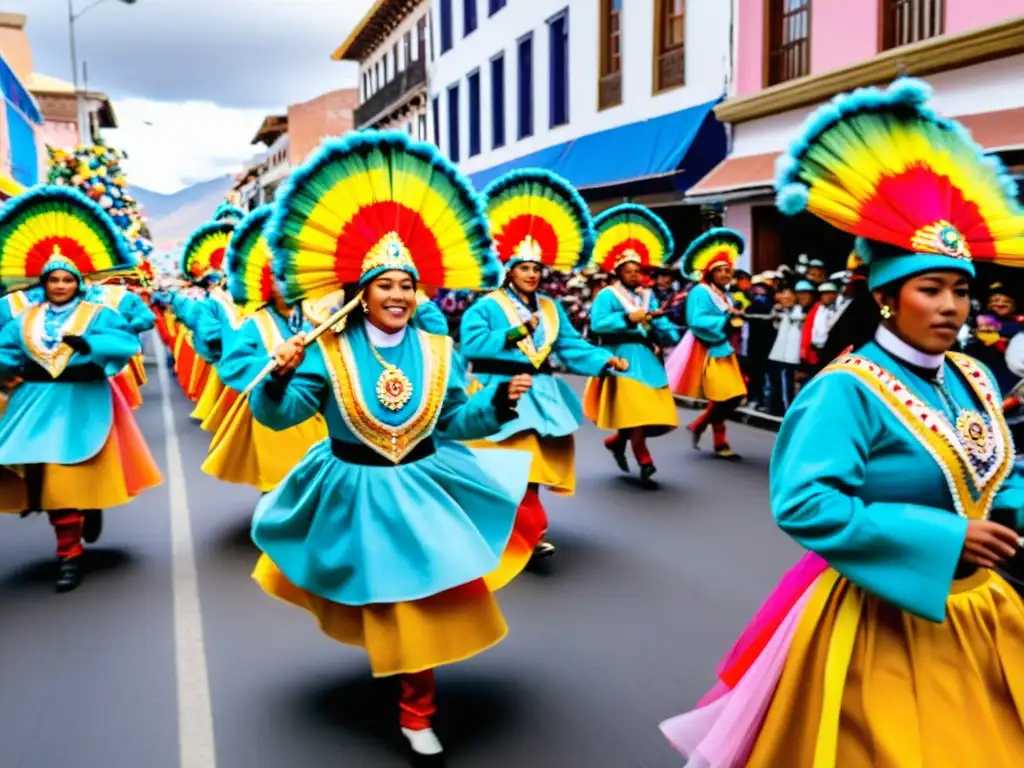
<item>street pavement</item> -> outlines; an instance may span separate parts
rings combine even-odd
[[[217,482],[199,470],[209,439],[188,416],[192,405],[153,367],[137,419],[169,481],[128,506],[107,512],[104,537],[88,551],[86,580],[76,593],[53,593],[52,532],[43,518],[0,518],[0,768],[390,768],[411,765],[397,727],[395,682],[371,679],[363,652],[327,641],[308,614],[265,596],[248,577],[258,555],[247,534],[257,492]],[[683,431],[650,442],[661,487],[648,491],[618,472],[589,423],[577,435],[578,492],[574,498],[544,496],[558,553],[540,572],[528,572],[498,595],[510,627],[509,638],[490,652],[438,672],[440,712],[435,723],[451,768],[675,768],[683,761],[666,745],[657,728],[660,720],[691,707],[712,684],[714,666],[781,575],[801,552],[773,526],[767,502],[767,467],[774,434],[733,425],[732,444],[747,460],[736,466],[693,451]],[[165,415],[177,438],[168,440]]]

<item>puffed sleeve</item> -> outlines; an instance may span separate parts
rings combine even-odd
[[[92,320],[82,337],[90,347],[88,353],[75,352],[71,362],[89,362],[102,367],[107,376],[114,376],[124,368],[134,356],[142,351],[137,335],[131,331],[125,319],[116,311],[103,306]]]
[[[294,374],[286,378],[276,377],[270,374],[257,384],[249,395],[249,405],[255,419],[268,428],[279,431],[302,424],[324,408],[329,386],[326,371],[318,345],[311,345],[307,350],[306,358]]]
[[[469,397],[466,392],[465,374],[456,355],[452,352],[451,371],[444,401],[436,429],[437,435],[444,439],[460,441],[483,439],[497,432],[502,424],[517,417],[507,401],[508,382],[494,382]]]
[[[556,302],[559,319],[559,327],[558,336],[553,349],[559,360],[574,374],[586,376],[598,376],[604,371],[612,357],[612,353],[606,349],[594,346],[585,340],[574,327],[561,305]]]
[[[120,302],[118,310],[127,323],[131,331],[137,335],[155,328],[156,322],[155,316],[148,306],[135,294],[129,291]]]

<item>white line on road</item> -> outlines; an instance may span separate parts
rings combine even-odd
[[[216,768],[216,754],[208,672],[203,635],[201,606],[188,500],[178,434],[175,427],[171,396],[171,387],[164,347],[156,342],[156,357],[161,394],[167,461],[171,524],[173,597],[180,764],[181,768]]]

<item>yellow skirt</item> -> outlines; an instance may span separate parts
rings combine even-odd
[[[988,768],[1017,768],[1024,760],[1024,603],[1012,587],[992,571],[983,570],[954,583],[947,601],[947,618],[941,625],[915,617],[867,594],[831,570],[825,574],[812,595],[794,637],[781,677],[747,767],[805,766],[809,768],[938,768],[942,766],[984,766]]]
[[[213,410],[218,400],[224,391],[225,387],[219,378],[214,367],[209,365],[209,373],[193,412],[191,413],[190,418],[201,422],[205,420]]]
[[[570,435],[563,437],[541,437],[532,430],[514,435],[499,443],[482,440],[470,441],[465,444],[475,449],[490,449],[497,448],[524,451],[532,454],[529,482],[545,487],[558,495],[574,496],[576,482],[574,437]]]
[[[282,431],[274,431],[256,421],[248,406],[248,397],[238,397],[212,439],[208,457],[202,465],[202,471],[223,481],[251,486],[262,492],[271,491],[299,463],[310,447],[328,436],[325,419],[319,414],[301,424]]]
[[[201,422],[200,427],[203,431],[214,434],[218,431],[234,405],[242,394],[225,386],[224,387],[214,406],[204,420]]]
[[[647,436],[656,436],[664,434],[678,427],[679,421],[678,410],[672,393],[668,387],[654,389],[634,379],[616,376],[603,376],[589,379],[583,398],[583,413],[602,430],[616,430],[643,427]]]
[[[148,377],[145,369],[144,356],[140,353],[131,359],[129,365],[136,382],[139,387],[144,386],[148,381]]]
[[[494,596],[480,580],[417,601],[354,607],[334,603],[293,585],[266,555],[261,555],[252,576],[268,595],[306,610],[313,614],[323,632],[338,642],[362,648],[367,652],[373,675],[377,677],[419,672],[467,659],[495,645],[506,636],[508,629]]]

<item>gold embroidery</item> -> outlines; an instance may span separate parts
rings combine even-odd
[[[25,291],[18,291],[10,294],[6,297],[10,310],[12,319],[20,316],[31,304]]]
[[[416,333],[421,348],[423,367],[420,404],[410,418],[401,424],[393,426],[385,423],[373,415],[363,396],[358,367],[348,334],[321,337],[316,341],[322,352],[339,410],[346,425],[361,442],[382,456],[398,464],[420,443],[431,435],[439,419],[447,388],[450,371],[452,341],[450,337],[436,336],[408,328],[407,333]]]
[[[544,344],[538,349],[535,345],[531,334],[517,342],[517,346],[535,368],[539,369],[549,355],[558,337],[560,325],[560,318],[555,302],[547,296],[538,296],[538,305],[541,323],[544,330]],[[505,290],[491,292],[488,296],[498,303],[510,325],[514,327],[522,324],[516,306]]]
[[[120,304],[127,293],[127,287],[119,285],[112,286],[101,286],[102,304],[115,311],[119,311]]]
[[[938,464],[944,475],[958,513],[970,519],[986,519],[996,494],[1013,467],[1011,438],[1001,411],[1001,404],[984,372],[970,357],[949,353],[948,358],[958,368],[982,404],[993,430],[994,441],[992,465],[980,473],[974,466],[964,446],[955,434],[955,428],[912,392],[898,379],[876,363],[856,355],[845,355],[827,367],[824,372],[841,371],[852,374],[864,383],[900,421]]]
[[[236,330],[240,327],[243,318],[241,310],[228,295],[223,290],[217,289],[210,292],[210,297],[220,305],[228,319],[230,326]]]
[[[74,351],[64,343],[57,344],[53,349],[47,349],[42,340],[45,333],[45,311],[49,304],[43,303],[30,307],[25,311],[22,326],[22,338],[27,354],[55,379],[61,375],[67,366]],[[63,335],[81,336],[85,333],[94,318],[104,307],[99,304],[82,301],[63,322],[61,329]]]

